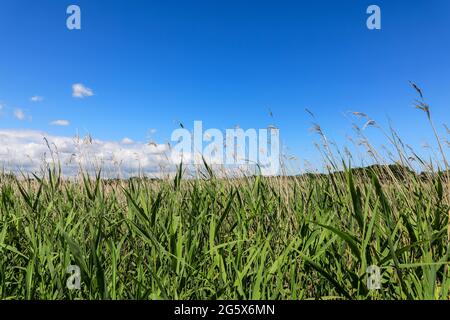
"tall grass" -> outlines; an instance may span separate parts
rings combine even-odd
[[[59,167],[49,168],[45,176],[25,179],[4,175],[0,175],[0,299],[448,299],[450,283],[448,270],[450,237],[449,171],[444,149],[440,143],[441,166],[427,162],[408,151],[393,130],[387,135],[398,152],[396,160],[401,165],[385,166],[384,160],[366,140],[367,146],[378,165],[363,170],[350,168],[351,159],[332,151],[332,145],[319,127],[317,131],[324,141],[323,155],[330,168],[329,174],[306,174],[294,177],[250,177],[235,179],[216,178],[207,165],[205,179],[182,179],[182,165],[173,180],[152,181],[144,179],[133,179],[112,181],[86,175],[76,181],[62,179]],[[66,286],[68,265],[79,265],[82,279],[80,290],[69,290]],[[367,287],[367,267],[375,265],[381,268],[382,289],[373,291]],[[424,173],[419,174],[413,170],[413,160],[420,163]],[[430,119],[429,109],[420,104]]]

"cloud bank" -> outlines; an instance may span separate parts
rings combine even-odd
[[[96,169],[101,167],[104,176],[112,178],[125,178],[142,174],[149,176],[159,177],[164,174],[172,172],[175,167],[169,156],[169,146],[164,144],[150,145],[145,143],[126,140],[118,142],[93,139],[89,136],[84,138],[74,137],[54,136],[42,132],[30,130],[0,130],[0,167],[9,172],[29,172],[38,173],[49,164],[56,162],[60,162],[64,176],[75,176],[81,167],[85,170],[92,172]]]

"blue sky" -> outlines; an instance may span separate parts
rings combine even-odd
[[[417,94],[407,85],[409,80],[417,82],[424,90],[436,124],[450,123],[450,2],[446,0],[400,1],[365,1],[361,0],[331,1],[250,1],[246,0],[146,1],[43,0],[37,1],[5,0],[0,3],[0,100],[5,106],[0,114],[0,128],[41,130],[54,135],[67,136],[89,132],[98,139],[119,140],[125,137],[138,141],[149,139],[149,130],[156,129],[151,138],[160,143],[168,142],[179,121],[192,128],[194,120],[202,120],[205,127],[224,129],[238,125],[243,128],[262,128],[274,123],[280,128],[283,141],[296,156],[314,159],[313,134],[309,130],[312,120],[304,108],[311,110],[326,133],[338,142],[345,143],[345,135],[351,132],[351,125],[344,113],[348,111],[364,112],[381,124],[386,124],[388,116],[406,141],[416,146],[433,139],[423,114],[411,106]],[[82,30],[69,31],[66,27],[66,7],[71,4],[79,4],[82,14]],[[380,5],[382,14],[382,29],[371,31],[366,28],[366,8],[371,4]],[[77,99],[72,96],[72,86],[80,82],[93,91],[94,96]],[[54,126],[49,123],[59,119],[69,120],[70,126]],[[13,114],[18,108],[26,114],[25,120],[16,119]],[[31,96],[42,96],[44,101],[30,102]],[[271,109],[274,119],[268,115]]]

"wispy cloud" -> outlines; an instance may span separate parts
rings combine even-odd
[[[51,125],[58,126],[69,126],[70,124],[71,123],[67,120],[56,120],[51,122]]]
[[[19,120],[25,120],[26,116],[23,110],[21,109],[15,109],[14,112],[14,117]]]
[[[89,97],[94,95],[93,90],[84,86],[83,84],[79,83],[72,85],[72,96],[76,98],[82,98]]]
[[[30,101],[33,102],[40,102],[44,100],[44,97],[40,96],[34,96],[30,98]]]

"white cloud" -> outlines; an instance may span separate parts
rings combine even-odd
[[[26,116],[24,112],[22,111],[24,110],[19,109],[15,109],[14,112],[14,117],[19,120],[25,120]]]
[[[157,178],[166,177],[173,177],[176,172],[178,164],[183,161],[186,176],[194,177],[198,175],[198,167],[187,164],[193,159],[193,155],[188,152],[182,155],[178,153],[167,144],[145,143],[125,138],[120,141],[110,141],[93,139],[89,135],[85,138],[49,135],[43,132],[31,130],[0,130],[0,167],[7,172],[20,172],[42,174],[44,169],[50,164],[60,163],[64,177],[75,177],[82,170],[92,174],[101,167],[103,178],[127,178],[131,176],[137,176],[144,175]],[[207,159],[217,176],[224,177],[249,175],[255,172],[253,166],[246,165],[225,167],[217,163],[212,159]]]
[[[84,86],[83,84],[79,83],[77,84],[73,84],[72,87],[72,96],[76,98],[80,98],[89,97],[94,95],[93,90]]]
[[[134,142],[133,140],[126,137],[122,139],[121,143],[126,145],[133,144]]]
[[[44,97],[40,96],[34,96],[30,98],[30,101],[33,102],[40,102],[44,100]]]
[[[19,169],[27,172],[38,172],[45,164],[52,163],[52,155],[44,139],[46,138],[56,158],[60,161],[64,175],[73,176],[77,174],[80,166],[85,170],[101,167],[104,175],[111,177],[126,177],[143,173],[147,175],[156,177],[166,174],[170,174],[176,170],[170,159],[170,150],[167,144],[150,145],[140,142],[129,144],[122,142],[85,139],[74,137],[54,136],[42,132],[29,130],[0,130],[0,167],[15,172]]]
[[[51,125],[60,126],[69,126],[70,124],[71,123],[67,120],[56,120],[52,122],[51,121]]]

